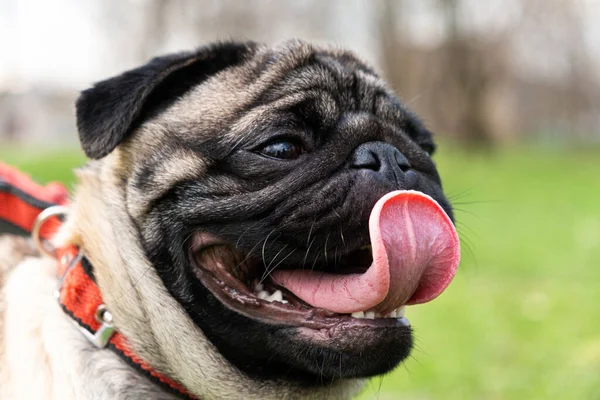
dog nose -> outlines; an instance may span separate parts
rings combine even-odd
[[[351,167],[359,169],[370,169],[380,173],[388,179],[393,181],[399,184],[403,182],[404,178],[405,172],[409,170],[411,166],[407,158],[395,147],[390,144],[377,141],[360,144],[355,150],[351,159]]]

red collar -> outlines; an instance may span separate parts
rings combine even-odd
[[[77,246],[68,246],[51,250],[47,250],[47,242],[61,225],[61,216],[67,203],[68,193],[64,186],[55,183],[42,187],[17,170],[0,163],[0,222],[7,223],[17,230],[32,234],[41,251],[55,257],[58,261],[57,273],[60,279],[60,286],[55,294],[63,311],[72,318],[87,339],[102,351],[107,346],[131,366],[167,391],[190,399],[194,399],[181,384],[155,370],[132,351],[125,337],[112,326],[112,316],[104,305],[100,291],[94,279],[91,267]]]

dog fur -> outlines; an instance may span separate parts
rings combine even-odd
[[[208,47],[195,52],[155,59],[144,69],[124,74],[119,79],[106,81],[83,93],[77,104],[78,124],[82,146],[92,161],[78,171],[69,219],[54,240],[56,245],[77,244],[92,263],[97,284],[120,332],[128,339],[136,353],[155,369],[182,383],[190,393],[201,399],[348,399],[361,389],[365,374],[350,371],[346,379],[331,379],[330,383],[308,384],[302,379],[292,380],[272,374],[258,378],[230,359],[204,330],[200,319],[176,293],[183,293],[189,283],[174,269],[160,269],[160,255],[149,249],[172,250],[160,224],[168,217],[168,204],[162,200],[183,182],[200,181],[208,193],[226,192],[226,202],[213,198],[197,203],[179,203],[191,215],[250,215],[285,184],[292,190],[300,184],[289,181],[259,188],[251,176],[242,183],[220,173],[210,181],[217,161],[250,138],[246,135],[264,125],[270,112],[297,104],[306,98],[308,92],[302,85],[315,74],[321,74],[323,85],[335,85],[324,71],[328,62],[336,62],[355,76],[357,97],[373,100],[369,109],[383,120],[385,135],[391,135],[414,165],[424,172],[420,189],[433,196],[451,214],[451,209],[442,192],[437,172],[427,153],[434,146],[431,137],[414,116],[402,106],[384,99],[396,97],[372,70],[350,53],[294,41],[273,49],[251,43]],[[20,237],[0,236],[0,399],[166,399],[174,397],[144,378],[109,350],[98,351],[86,341],[52,296],[57,284],[55,261],[38,255],[30,242]],[[326,91],[313,98],[324,122],[336,113],[339,100],[330,100]],[[347,120],[347,129],[374,130],[371,119],[362,117]],[[117,87],[123,94],[119,106],[103,100]],[[280,85],[279,98],[269,98],[265,106],[256,102],[271,95],[266,89]],[[320,57],[322,61],[314,69],[298,70],[298,66]],[[267,256],[272,257],[279,249],[275,243]],[[406,127],[400,136],[393,125]],[[373,205],[365,200],[365,213]],[[262,178],[278,180],[268,174]]]

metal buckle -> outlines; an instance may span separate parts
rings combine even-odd
[[[103,303],[97,309],[95,315],[96,320],[102,324],[98,330],[93,334],[91,333],[85,328],[80,325],[75,321],[73,321],[87,339],[97,348],[105,348],[112,336],[115,332],[115,328],[112,324],[112,315]]]
[[[48,249],[47,245],[40,236],[40,232],[41,228],[46,221],[53,216],[66,215],[68,214],[68,208],[64,206],[52,206],[43,210],[37,217],[34,223],[31,236],[36,246],[40,252],[48,256],[56,259],[57,258],[55,249]]]

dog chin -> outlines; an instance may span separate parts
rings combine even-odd
[[[327,330],[317,330],[306,328],[298,328],[295,339],[311,347],[311,356],[298,358],[296,362],[304,368],[316,375],[322,375],[334,378],[364,378],[389,372],[408,356],[412,349],[412,332],[405,319],[399,319],[395,326],[346,326],[342,324]],[[316,358],[323,360],[323,364],[319,365],[314,362]]]

